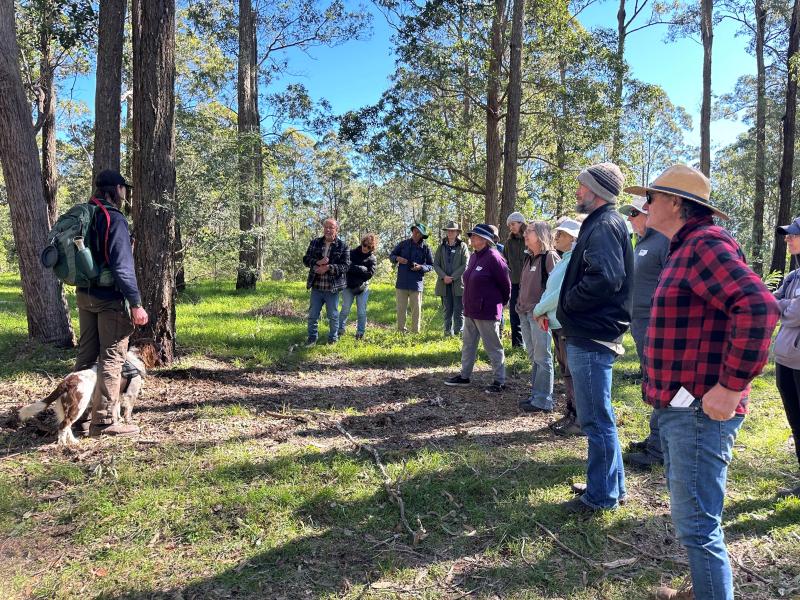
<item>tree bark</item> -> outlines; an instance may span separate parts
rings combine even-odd
[[[500,177],[502,154],[500,134],[501,108],[500,99],[502,64],[504,49],[503,37],[506,5],[505,0],[494,0],[495,11],[491,27],[490,53],[488,71],[486,120],[486,162],[485,209],[485,223],[498,225]]]
[[[782,163],[779,181],[779,202],[777,218],[777,224],[782,225],[790,222],[791,216],[791,201],[795,138],[797,93],[797,84],[796,67],[793,63],[800,46],[800,29],[797,22],[800,17],[800,0],[795,0],[792,14],[787,55],[788,77],[786,92],[785,113],[783,120],[783,150]],[[784,272],[786,268],[786,246],[784,236],[776,233],[773,253],[770,270]]]
[[[624,56],[625,45],[627,33],[625,0],[619,0],[619,7],[617,15],[617,20],[618,34],[615,71],[615,78],[613,94],[614,128],[612,143],[611,162],[618,163],[621,154],[622,146],[622,121],[624,80],[626,72],[626,68]]]
[[[237,271],[236,289],[255,289],[259,276],[258,225],[260,210],[260,122],[258,116],[258,91],[256,29],[255,17],[251,0],[239,0],[239,46],[238,69],[238,117],[239,151],[238,163],[239,177],[239,224],[240,228],[239,265]]]
[[[136,334],[136,338],[148,338],[160,344],[163,359],[168,363],[173,360],[175,349],[175,276],[173,258],[175,239],[175,120],[174,115],[175,53],[175,0],[134,0],[132,5],[133,41],[134,150],[133,169],[134,196],[133,201],[133,216],[137,233],[135,252],[136,270],[144,307],[150,316],[150,322]]]
[[[92,182],[100,171],[107,169],[120,170],[122,69],[125,17],[127,0],[101,0],[99,13],[98,44],[95,105],[94,150]]]
[[[752,259],[751,264],[754,271],[761,276],[763,269],[763,232],[764,210],[766,191],[765,175],[766,165],[765,159],[766,151],[766,111],[764,51],[766,18],[767,12],[763,5],[763,0],[755,0],[756,35],[755,44],[757,67],[756,143],[755,185],[753,207],[754,207],[752,233]]]
[[[701,0],[701,35],[704,52],[702,83],[703,89],[701,109],[701,128],[700,171],[710,178],[710,132],[711,110],[711,79],[713,32],[713,0]]]
[[[58,215],[57,200],[58,175],[57,169],[56,130],[56,110],[55,67],[52,60],[51,33],[51,23],[52,8],[47,1],[42,8],[42,22],[39,34],[40,40],[40,79],[41,93],[40,112],[42,117],[41,142],[42,184],[44,196],[48,209],[49,224],[53,225]]]
[[[68,309],[62,287],[50,271],[45,269],[39,261],[40,252],[46,244],[49,225],[48,209],[43,196],[41,171],[29,106],[24,91],[20,72],[18,47],[15,26],[13,0],[0,0],[0,156],[10,211],[13,236],[18,254],[23,295],[26,307],[29,336],[41,342],[67,347],[75,346],[75,338],[68,316]]]
[[[522,45],[524,34],[524,10],[525,0],[513,0],[509,68],[509,80],[507,98],[507,110],[505,128],[504,151],[503,184],[499,223],[500,238],[505,240],[509,233],[506,222],[508,215],[515,210],[517,195],[517,169],[520,123],[520,115],[522,96]]]

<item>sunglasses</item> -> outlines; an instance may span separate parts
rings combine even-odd
[[[635,209],[631,209],[630,212],[629,217],[634,218],[638,217],[641,213],[642,214],[641,212]]]

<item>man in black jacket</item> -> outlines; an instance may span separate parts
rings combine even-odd
[[[624,181],[620,168],[611,163],[601,163],[587,168],[578,175],[577,212],[588,214],[582,225],[561,289],[557,313],[567,344],[567,357],[573,379],[578,421],[588,440],[587,484],[574,484],[573,490],[581,496],[566,503],[566,508],[576,513],[615,508],[625,497],[624,468],[611,399],[612,367],[616,358],[624,353],[622,338],[630,324],[633,263],[633,254],[626,224],[614,207]]]
[[[76,297],[79,314],[80,336],[78,354],[76,358],[75,371],[86,369],[97,363],[98,367],[97,385],[92,400],[89,434],[93,436],[106,435],[131,435],[139,433],[139,428],[133,424],[113,423],[110,406],[118,399],[123,366],[127,352],[129,337],[133,332],[135,325],[144,326],[148,321],[148,315],[142,306],[134,266],[131,238],[127,221],[120,210],[131,187],[119,172],[106,169],[98,174],[92,200],[98,207],[89,243],[94,256],[113,273],[114,287],[77,288]]]

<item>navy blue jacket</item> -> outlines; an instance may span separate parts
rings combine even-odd
[[[409,238],[400,242],[390,254],[390,260],[397,265],[398,269],[396,283],[396,288],[415,291],[423,291],[423,275],[433,269],[433,256],[429,246],[422,240],[418,245]],[[415,261],[422,267],[420,271],[415,271],[410,268]],[[408,260],[408,264],[397,264],[397,257],[402,257]]]
[[[106,232],[108,228],[108,260],[107,264],[113,274],[115,282],[115,287],[104,287],[78,288],[78,290],[103,300],[127,299],[131,306],[141,305],[141,297],[138,287],[134,265],[131,238],[127,220],[119,210],[109,203],[101,200],[110,217],[110,230],[108,227],[106,217],[102,210],[98,208],[95,218],[95,225],[90,236],[90,248],[94,258],[102,264],[106,264],[106,251],[105,242]]]

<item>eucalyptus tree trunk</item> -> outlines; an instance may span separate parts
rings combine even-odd
[[[766,192],[765,173],[766,136],[765,132],[766,122],[765,75],[764,53],[766,18],[766,10],[763,5],[763,0],[755,0],[756,35],[755,44],[757,67],[756,141],[756,152],[753,227],[752,225],[752,258],[751,265],[754,271],[761,276],[763,269],[763,234],[764,208]]]
[[[260,193],[261,183],[259,175],[260,162],[260,124],[258,106],[258,75],[256,32],[256,20],[251,0],[239,0],[239,24],[238,91],[238,116],[239,150],[238,163],[239,185],[239,224],[240,228],[239,249],[239,260],[236,285],[236,289],[255,289],[259,276],[259,236],[258,229],[261,211]]]
[[[800,46],[800,28],[798,22],[800,15],[800,0],[795,0],[791,20],[787,55],[788,77],[786,90],[785,113],[783,120],[783,152],[779,183],[779,202],[777,218],[777,223],[781,225],[789,223],[791,218],[791,202],[796,122],[797,88],[797,77],[793,62]],[[770,270],[784,272],[786,267],[786,247],[784,237],[776,233],[773,253]]]
[[[706,176],[710,176],[710,132],[711,110],[711,79],[713,32],[713,0],[701,0],[701,36],[704,52],[703,61],[701,119],[700,129],[701,133],[700,164],[700,169]]]
[[[502,146],[500,132],[500,125],[502,108],[500,99],[501,93],[502,63],[504,48],[503,37],[506,5],[505,0],[494,0],[495,13],[492,20],[487,86],[486,131],[486,174],[485,197],[485,223],[498,225],[500,177],[502,158]]]
[[[100,171],[107,169],[120,171],[122,70],[124,35],[124,28],[127,0],[102,0],[100,4],[98,34],[98,46],[96,79],[94,141],[94,150],[92,182]]]
[[[56,108],[55,69],[52,52],[51,18],[53,11],[49,2],[44,2],[42,8],[43,19],[39,33],[40,53],[40,76],[41,96],[39,105],[41,124],[41,155],[42,185],[44,198],[48,208],[48,218],[50,226],[54,223],[58,213],[57,202],[57,189],[58,183],[56,133]]]
[[[624,55],[627,32],[625,0],[619,0],[619,6],[617,14],[617,25],[618,33],[615,70],[615,77],[613,93],[613,105],[614,127],[612,143],[611,161],[615,164],[619,162],[622,148],[622,122],[624,81],[626,70]]]
[[[135,251],[136,272],[144,307],[150,318],[149,323],[136,334],[137,338],[151,339],[161,346],[163,360],[168,363],[173,360],[175,349],[175,278],[173,256],[175,237],[175,127],[174,104],[175,64],[175,0],[134,0],[132,7],[133,37],[133,65],[134,135],[133,180],[134,185],[133,216],[137,232]]]
[[[506,239],[509,232],[506,222],[508,215],[515,210],[517,194],[517,170],[520,124],[520,116],[522,96],[522,45],[524,34],[524,10],[525,0],[513,0],[510,48],[509,76],[504,146],[503,185],[499,224],[500,234],[500,239]]]
[[[26,307],[28,331],[30,337],[39,341],[65,347],[74,347],[75,340],[62,287],[52,273],[41,265],[39,258],[41,250],[46,244],[50,226],[47,206],[43,193],[41,170],[29,105],[25,95],[20,72],[19,55],[15,26],[13,0],[0,0],[0,162],[6,187],[13,235],[18,255],[23,296]]]

